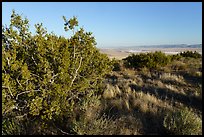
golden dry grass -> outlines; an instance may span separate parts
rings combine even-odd
[[[120,128],[124,130],[116,133],[121,134],[143,134],[168,134],[162,125],[162,121],[166,113],[185,107],[192,108],[193,111],[201,116],[202,114],[202,95],[202,91],[201,89],[202,85],[201,81],[202,73],[201,69],[202,67],[199,59],[191,60],[189,61],[184,59],[180,59],[182,60],[175,61],[169,64],[158,71],[151,71],[147,68],[143,68],[140,70],[128,69],[126,68],[120,71],[110,73],[118,78],[114,82],[104,83],[107,85],[104,91],[102,101],[103,110],[102,112],[110,116],[115,118],[114,121],[122,127],[129,121],[119,122],[119,119],[124,119],[128,117],[133,120],[137,115],[137,122],[139,122],[142,127],[135,127],[135,132],[131,132],[133,131],[130,127],[126,128]]]

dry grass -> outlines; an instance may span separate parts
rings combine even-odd
[[[89,103],[85,112],[84,113],[84,119],[76,122],[75,129],[77,134],[99,135],[162,135],[171,134],[168,129],[165,128],[163,124],[164,119],[167,114],[186,107],[190,108],[197,115],[201,117],[202,115],[202,85],[201,81],[202,73],[202,67],[199,61],[187,60],[182,59],[171,63],[157,71],[151,71],[146,68],[140,70],[128,69],[122,67],[121,71],[114,71],[109,74],[104,84],[104,91],[99,101],[97,97],[93,103]],[[190,66],[195,68],[187,68]]]
[[[158,77],[162,80],[167,80],[183,83],[181,84],[185,84],[185,82],[183,76],[173,74],[169,73],[164,73],[162,74]]]
[[[168,134],[168,132],[164,129],[162,121],[166,113],[185,107],[188,107],[193,109],[195,113],[202,115],[201,104],[202,97],[202,93],[201,89],[202,85],[199,80],[202,75],[201,69],[202,67],[200,61],[202,60],[190,60],[181,59],[181,60],[172,62],[158,71],[151,71],[147,68],[143,68],[140,70],[128,69],[124,69],[121,71],[116,72],[112,72],[111,75],[117,76],[117,80],[113,83],[106,83],[106,88],[103,94],[102,103],[103,108],[102,112],[109,116],[114,118],[114,122],[121,127],[119,132],[117,129],[117,134],[123,135],[132,134],[142,135],[147,134]],[[128,123],[130,125],[134,125],[132,121],[136,118],[136,125],[131,127],[124,126]],[[143,126],[138,128],[138,125]],[[193,82],[193,80],[197,80]]]

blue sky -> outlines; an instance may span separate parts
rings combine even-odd
[[[30,30],[34,32],[34,24],[39,23],[43,23],[43,26],[47,28],[48,32],[53,32],[58,35],[68,36],[67,32],[64,31],[64,22],[62,18],[63,15],[69,18],[75,16],[77,16],[79,22],[79,26],[83,27],[87,31],[91,31],[95,37],[97,42],[97,47],[108,47],[127,46],[171,44],[195,44],[202,43],[202,2],[2,2],[2,24],[5,25],[5,24],[9,25],[10,16],[13,9],[24,17],[28,18],[30,22]]]

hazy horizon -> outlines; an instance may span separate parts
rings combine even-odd
[[[151,47],[156,47],[154,48],[163,47],[168,47],[166,48],[173,47],[182,48],[183,46],[183,48],[191,46],[189,47],[194,48],[202,48],[202,43],[197,43],[199,44],[167,44],[153,45],[139,45],[125,46],[111,46],[113,47],[109,46],[105,47],[106,46],[102,47],[97,47],[103,49],[104,47],[104,49],[108,48],[106,49],[110,48],[114,48],[112,49],[117,48],[132,48],[136,47],[134,48],[141,47],[148,47],[146,48]]]

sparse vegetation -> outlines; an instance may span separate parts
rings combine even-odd
[[[165,127],[169,130],[171,134],[178,135],[202,135],[202,121],[200,117],[199,117],[193,112],[187,108],[183,108],[185,109],[176,110],[166,115],[164,119],[164,127]]]
[[[9,27],[2,26],[2,135],[23,135],[27,134],[46,135],[153,135],[202,135],[202,56],[196,52],[186,52],[175,55],[167,55],[159,51],[158,52],[142,54],[133,54],[122,60],[110,60],[105,54],[101,54],[95,47],[95,40],[91,33],[86,32],[81,28],[74,31],[78,26],[78,22],[75,17],[68,20],[64,17],[65,25],[65,31],[72,31],[73,35],[69,38],[59,37],[52,33],[48,34],[41,24],[36,24],[36,34],[32,35],[29,31],[28,20],[13,12],[11,19],[11,23]]]

